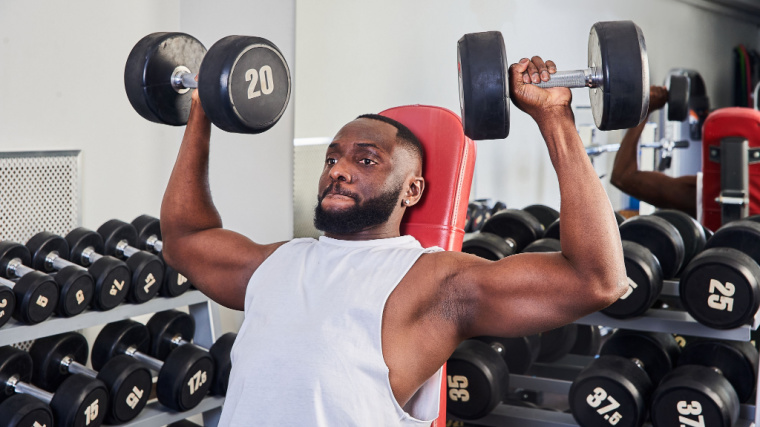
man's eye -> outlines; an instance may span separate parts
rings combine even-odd
[[[336,159],[331,158],[327,158],[326,160],[326,164],[330,165],[334,165],[336,163]]]
[[[374,163],[373,160],[364,158],[366,159],[364,159],[361,160],[361,163],[365,165],[370,165]]]

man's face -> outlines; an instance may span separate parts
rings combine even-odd
[[[327,233],[338,234],[349,234],[356,233],[387,222],[395,209],[401,205],[401,196],[405,188],[406,177],[410,169],[409,162],[413,156],[396,142],[396,129],[392,125],[376,120],[363,118],[355,120],[342,128],[328,147],[324,168],[319,182],[318,201],[315,211],[315,227]]]

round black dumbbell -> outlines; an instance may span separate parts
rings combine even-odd
[[[287,63],[277,47],[268,40],[259,37],[227,36],[216,43],[207,51],[198,40],[188,34],[163,32],[150,34],[139,41],[130,52],[124,72],[125,87],[130,102],[139,114],[150,121],[172,125],[184,125],[188,119],[191,95],[188,90],[197,87],[205,111],[211,122],[220,128],[229,132],[250,133],[264,132],[276,124],[284,112],[289,100],[291,89],[291,79]]]
[[[546,363],[554,362],[569,354],[575,344],[578,337],[579,325],[573,323],[565,325],[555,329],[543,332],[540,335],[541,344],[539,353],[536,359],[537,362]]]
[[[723,329],[734,328],[751,322],[760,305],[760,265],[760,223],[749,220],[737,220],[729,223],[720,228],[707,242],[705,249],[688,264],[681,275],[679,286],[681,301],[684,307],[698,322],[714,328]]]
[[[651,419],[654,427],[675,426],[679,425],[728,427],[735,426],[739,417],[740,403],[749,401],[753,394],[757,377],[758,351],[748,342],[737,342],[706,340],[695,340],[685,346],[676,368],[664,378],[654,393],[651,403]]]
[[[149,300],[156,296],[163,282],[164,274],[164,263],[155,255],[137,248],[138,235],[136,229],[130,224],[113,218],[99,227],[97,231],[104,240],[104,253],[115,257],[124,260],[132,271],[132,289],[127,298],[132,302],[141,303]]]
[[[69,247],[65,239],[50,232],[43,231],[32,237],[25,245],[31,254],[31,266],[36,269],[47,273],[58,272],[53,276],[60,288],[60,297],[57,307],[57,314],[67,317],[75,315],[80,313],[89,306],[95,294],[95,280],[86,269],[67,260],[70,252]]]
[[[632,427],[643,425],[647,418],[650,397],[656,386],[675,365],[680,350],[672,335],[663,333],[647,333],[619,330],[605,342],[600,352],[600,356],[580,372],[572,384],[569,393],[570,408],[574,418],[582,426],[601,426]]]
[[[545,227],[545,231],[542,237],[545,238],[560,239],[560,225],[559,218],[558,218]],[[618,226],[624,222],[625,218],[619,212],[614,212],[615,218]]]
[[[124,301],[128,294],[131,287],[131,273],[128,266],[122,261],[110,256],[103,255],[103,249],[104,245],[102,237],[97,233],[82,226],[73,230],[66,235],[65,239],[69,246],[70,250],[68,259],[77,264],[86,267],[95,280],[95,290],[92,305],[95,309],[104,311],[112,309]]]
[[[180,295],[189,289],[192,286],[188,279],[166,263],[162,256],[162,245],[160,225],[159,219],[148,215],[141,215],[133,220],[132,224],[135,228],[138,234],[138,248],[158,255],[164,263],[165,267],[163,283],[159,291],[160,295],[172,297]]]
[[[677,227],[664,218],[651,215],[644,215],[631,218],[622,223],[619,227],[621,239],[637,243],[649,249],[659,262],[662,268],[664,279],[674,278],[681,269],[685,256],[685,248],[684,241]]]
[[[182,345],[190,344],[195,333],[195,321],[189,314],[175,310],[167,310],[154,314],[146,324],[151,336],[150,355],[160,360],[165,360],[173,350]],[[211,384],[210,390],[211,394],[224,396],[226,393],[231,367],[230,353],[236,337],[236,333],[228,333],[221,336],[211,347],[208,351],[214,361],[214,379]]]
[[[0,245],[0,275],[8,279],[18,278],[18,281],[4,284],[12,287],[16,302],[16,306],[12,316],[17,320],[29,324],[36,324],[45,320],[53,314],[56,308],[59,297],[59,289],[57,283],[47,274],[35,270],[28,267],[31,261],[31,255],[25,246],[15,242],[3,241]]]
[[[523,249],[522,253],[532,253],[553,252],[557,252],[561,251],[561,244],[559,240],[554,238],[541,238],[531,243]]]
[[[107,361],[99,373],[85,366],[89,355],[89,348],[86,338],[79,333],[70,332],[35,340],[29,350],[33,363],[32,383],[48,391],[54,391],[71,375],[78,374],[100,380],[109,392],[109,406],[100,405],[105,412],[105,423],[110,424],[120,424],[134,419],[143,409],[149,398],[153,382],[150,370],[143,364],[125,355],[119,355]]]
[[[539,204],[535,204],[524,207],[522,210],[529,213],[539,220],[539,221],[545,229],[551,224],[555,221],[559,220],[559,212],[551,207]]]
[[[587,356],[594,356],[598,354],[600,350],[602,342],[602,334],[599,326],[593,325],[583,325],[577,324],[577,336],[574,344],[569,353],[571,354]]]
[[[462,342],[448,359],[447,364],[447,412],[455,417],[463,419],[475,419],[483,417],[492,411],[505,397],[509,382],[509,370],[502,356],[506,350],[503,344],[495,340],[490,344],[481,340],[470,339]]]
[[[17,284],[7,278],[0,277],[0,328],[7,323],[13,315],[16,308],[16,298],[12,289]]]
[[[543,226],[535,217],[526,211],[513,209],[504,209],[490,217],[483,225],[479,233],[471,234],[463,241],[462,251],[490,260],[495,261],[522,251],[525,247],[543,234]]]
[[[3,420],[3,426],[10,427],[45,427],[53,424],[53,414],[49,406],[39,399],[30,395],[22,394],[14,394],[5,400],[0,406],[0,420]]]
[[[185,411],[198,405],[207,394],[214,380],[214,363],[209,353],[193,345],[182,345],[173,350],[163,362],[147,354],[150,348],[150,335],[146,325],[127,319],[106,325],[97,336],[92,348],[91,361],[94,369],[101,370],[108,360],[120,354],[125,354],[147,365],[150,369],[159,372],[156,384],[156,395],[161,404],[177,411]]]
[[[682,267],[685,267],[691,260],[695,256],[705,248],[707,238],[704,227],[692,217],[682,211],[668,209],[655,211],[652,215],[666,220],[676,227],[684,243],[684,258],[682,262]]]
[[[23,394],[32,396],[49,405],[52,410],[54,424],[59,426],[88,427],[96,427],[101,425],[105,417],[104,409],[108,404],[108,393],[102,382],[83,375],[72,375],[62,382],[53,394],[30,384],[33,369],[31,356],[27,352],[8,346],[0,347],[0,384],[4,385],[4,392],[0,393],[0,413],[5,412],[7,406],[15,404],[9,397],[15,394]],[[30,408],[36,412],[38,408]]]

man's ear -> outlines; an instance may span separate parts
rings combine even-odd
[[[407,189],[404,196],[404,199],[409,201],[409,203],[404,202],[406,207],[412,206],[418,203],[424,191],[425,185],[424,177],[419,176],[415,176],[408,181]]]

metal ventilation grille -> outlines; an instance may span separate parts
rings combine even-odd
[[[80,224],[80,151],[55,151],[0,153],[0,239],[24,243],[37,232],[49,231],[60,235],[64,235]]]

